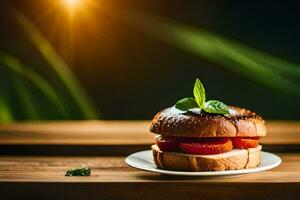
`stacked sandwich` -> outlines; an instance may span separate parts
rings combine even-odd
[[[215,112],[210,112],[209,107],[206,109],[204,104],[203,108],[195,108],[195,105],[187,108],[183,106],[181,102],[156,114],[152,122],[150,131],[155,134],[156,144],[152,145],[153,157],[157,167],[164,169],[186,171],[214,171],[233,170],[247,168],[253,168],[260,164],[260,156],[261,146],[259,142],[260,137],[265,136],[267,131],[264,120],[260,116],[253,112],[239,107],[227,106],[223,103],[215,105]]]

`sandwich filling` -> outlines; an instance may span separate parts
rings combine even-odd
[[[209,138],[201,138],[179,137],[167,137],[163,138],[162,136],[156,136],[156,143],[161,151],[170,152],[182,152],[188,154],[208,155],[224,153],[228,152],[235,148],[236,149],[243,149],[254,148],[258,146],[259,142],[259,137],[235,137],[229,138],[231,137]]]

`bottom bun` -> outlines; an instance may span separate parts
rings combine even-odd
[[[233,149],[232,151],[220,154],[208,155],[197,155],[187,154],[175,152],[165,152],[161,151],[157,145],[152,145],[153,157],[156,164],[158,168],[171,170],[184,171],[215,171],[234,170],[248,168],[253,168],[259,165],[261,159],[260,152],[262,147],[260,145],[256,148],[242,149]]]

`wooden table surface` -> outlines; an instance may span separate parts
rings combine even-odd
[[[0,125],[0,199],[22,199],[26,198],[55,199],[164,199],[168,198],[177,199],[256,199],[298,199],[300,194],[300,122],[272,121],[268,123],[268,136],[262,139],[263,148],[276,153],[282,158],[283,163],[274,169],[262,172],[240,176],[206,178],[202,177],[193,178],[189,177],[168,176],[136,170],[126,165],[124,161],[125,156],[136,151],[148,149],[153,141],[153,135],[149,134],[150,121],[94,121],[78,122],[23,123],[15,124]],[[91,166],[92,175],[88,177],[64,177],[65,171],[71,167]]]

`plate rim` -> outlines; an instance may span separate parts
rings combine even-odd
[[[272,164],[265,166],[247,169],[232,170],[218,171],[203,171],[199,172],[181,171],[176,171],[160,169],[156,168],[150,169],[135,165],[131,160],[131,158],[139,154],[146,153],[152,154],[152,150],[144,150],[142,151],[136,152],[126,157],[125,162],[130,166],[136,169],[142,170],[144,171],[162,174],[172,175],[187,176],[219,176],[234,175],[238,175],[252,173],[259,172],[271,169],[276,167],[280,165],[282,162],[281,158],[277,155],[269,152],[261,151],[261,154],[265,156],[271,156],[278,160]]]

